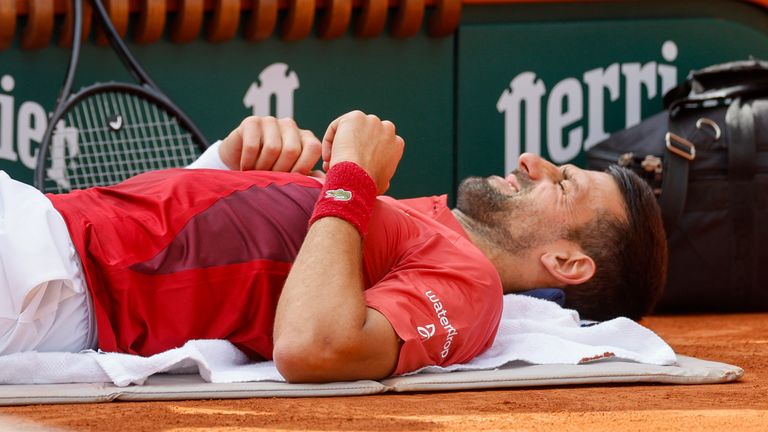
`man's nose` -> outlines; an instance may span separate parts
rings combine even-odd
[[[518,166],[520,170],[527,172],[529,177],[533,180],[539,180],[545,178],[555,179],[559,175],[557,167],[553,164],[537,155],[530,153],[523,153],[519,158]]]

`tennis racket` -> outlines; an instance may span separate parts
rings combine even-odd
[[[98,83],[82,88],[72,95],[71,91],[78,63],[81,45],[83,0],[73,0],[74,21],[72,51],[63,87],[39,148],[34,181],[37,188],[43,192],[64,193],[76,189],[114,184],[139,173],[151,170],[185,166],[195,160],[209,144],[196,126],[156,85],[132,55],[114,28],[104,7],[100,0],[90,0],[112,48],[137,83],[110,82]]]

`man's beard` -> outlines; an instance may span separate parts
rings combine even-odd
[[[500,249],[513,254],[520,254],[528,249],[541,243],[544,239],[543,233],[539,232],[542,227],[537,223],[538,217],[528,198],[527,194],[533,186],[533,183],[524,172],[516,172],[516,177],[520,186],[520,192],[510,195],[504,194],[492,185],[487,178],[470,177],[462,181],[458,189],[456,208],[470,219],[469,227],[472,231]]]

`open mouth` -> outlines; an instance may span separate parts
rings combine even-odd
[[[519,192],[521,188],[517,178],[515,174],[511,173],[506,176],[505,180],[514,188],[515,192]]]
[[[505,178],[498,176],[491,176],[488,180],[501,192],[507,195],[511,195],[519,193],[520,187],[518,182],[514,174],[510,174]]]

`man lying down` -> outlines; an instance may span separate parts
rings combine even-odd
[[[144,173],[115,186],[45,196],[30,187],[0,175],[0,272],[0,354],[27,351],[78,351],[89,348],[147,356],[180,346],[192,339],[227,339],[255,360],[273,359],[280,373],[290,382],[318,382],[382,378],[427,366],[465,363],[488,348],[494,340],[502,309],[502,294],[540,287],[559,287],[566,291],[567,306],[578,310],[584,318],[602,320],[622,315],[637,319],[649,312],[659,296],[666,277],[666,244],[659,210],[651,190],[633,173],[616,167],[603,174],[569,166],[557,167],[532,154],[521,155],[518,169],[506,177],[468,178],[459,186],[456,209],[448,209],[445,196],[398,200],[384,196],[405,146],[392,123],[354,110],[333,121],[321,141],[288,119],[250,117],[188,168]],[[321,180],[308,175],[321,155],[326,175]]]

